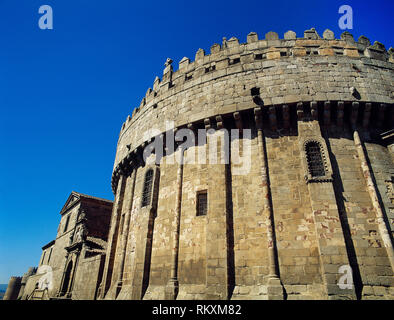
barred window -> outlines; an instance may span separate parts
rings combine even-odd
[[[324,176],[325,172],[323,160],[321,152],[320,144],[317,142],[308,142],[306,145],[306,153],[308,165],[308,167],[310,174],[314,177]]]
[[[202,191],[197,193],[197,216],[207,215],[207,191]]]
[[[145,176],[144,187],[143,186],[142,202],[141,207],[143,207],[147,206],[150,202],[152,190],[153,172],[153,171],[154,170],[150,169],[146,172]]]

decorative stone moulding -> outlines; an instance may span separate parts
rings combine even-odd
[[[329,182],[333,180],[332,175],[332,170],[327,148],[324,140],[320,138],[312,137],[314,138],[309,138],[305,139],[302,143],[302,148],[303,152],[302,156],[301,156],[305,172],[306,172],[305,177],[306,182],[309,183],[325,182]],[[322,158],[322,164],[324,168],[324,175],[314,176],[311,171],[310,165],[311,165],[308,158],[306,146],[311,143],[315,143],[319,146],[320,150],[321,160]]]

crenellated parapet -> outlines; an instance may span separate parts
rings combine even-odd
[[[178,70],[174,71],[171,58],[167,58],[162,78],[156,77],[153,83],[153,89],[148,89],[140,104],[133,112],[133,117],[145,108],[155,105],[154,101],[158,103],[161,94],[163,94],[168,90],[185,83],[201,77],[208,73],[214,73],[233,65],[245,65],[256,60],[266,60],[285,59],[291,57],[318,56],[346,56],[356,58],[367,57],[376,60],[394,62],[394,52],[392,48],[387,52],[382,43],[375,41],[373,46],[367,37],[361,35],[356,42],[353,35],[346,31],[341,34],[340,39],[335,39],[334,34],[331,30],[326,29],[321,38],[314,28],[305,31],[303,37],[298,37],[294,31],[285,32],[283,39],[280,39],[277,33],[271,31],[265,34],[264,39],[259,40],[257,33],[253,32],[248,34],[246,43],[240,43],[238,39],[233,37],[228,40],[224,39],[221,45],[216,43],[211,46],[209,55],[201,47],[196,53],[194,62],[186,57],[182,58],[178,65]],[[128,118],[126,123],[132,120]]]
[[[354,101],[360,104],[360,114],[356,120],[366,128],[371,125],[375,128],[387,126],[392,114],[391,110],[393,101],[393,72],[394,52],[392,48],[387,51],[382,43],[376,42],[372,43],[363,35],[356,41],[350,32],[343,32],[337,40],[332,31],[326,30],[320,35],[313,27],[300,37],[293,31],[286,32],[281,40],[276,32],[267,32],[262,40],[255,32],[247,34],[246,43],[240,43],[237,38],[223,39],[222,44],[212,44],[209,55],[202,49],[198,49],[193,61],[185,57],[178,63],[178,69],[174,71],[173,62],[169,57],[165,63],[162,78],[156,77],[151,88],[147,90],[139,105],[122,125],[114,167],[113,178],[113,190],[116,185],[117,178],[127,163],[137,163],[143,149],[154,137],[167,131],[166,121],[171,121],[174,128],[179,128],[191,126],[197,127],[207,119],[214,121],[219,116],[223,118],[232,117],[234,113],[242,114],[258,106],[262,108],[272,128],[289,128],[295,117],[298,102],[308,106],[312,102],[316,102],[320,111],[319,118],[323,123],[341,125],[344,116],[345,121],[355,121],[348,111]],[[258,94],[252,93],[257,88]],[[370,117],[377,118],[373,122]]]

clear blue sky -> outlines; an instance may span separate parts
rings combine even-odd
[[[199,46],[207,51],[213,43],[221,43],[223,37],[235,37],[245,43],[248,32],[255,31],[262,39],[267,31],[277,31],[282,38],[283,33],[291,29],[301,36],[304,30],[315,27],[321,36],[326,27],[333,30],[337,38],[342,32],[338,26],[338,8],[345,3],[353,7],[353,34],[357,40],[360,34],[381,42],[388,48],[393,45],[392,15],[394,11],[394,1],[293,1],[168,1],[126,1],[70,0],[66,1],[32,0],[0,0],[0,108],[0,283],[7,283],[10,275],[22,275],[29,266],[37,266],[42,246],[55,237],[60,217],[59,212],[72,190],[113,200],[110,181],[120,125],[139,103],[157,74],[161,78],[164,63],[167,57],[174,59],[174,68],[185,55],[193,60]],[[38,8],[45,3],[53,7],[53,30],[38,29]]]

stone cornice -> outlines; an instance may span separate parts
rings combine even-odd
[[[299,102],[295,104],[264,106],[262,107],[251,104],[251,108],[241,111],[244,113],[248,112],[252,113],[261,108],[261,112],[259,116],[260,121],[264,122],[263,129],[268,130],[272,133],[280,131],[292,121],[303,121],[313,117],[320,122],[322,127],[326,129],[330,128],[337,132],[344,131],[344,121],[349,125],[355,125],[361,127],[365,130],[369,129],[379,132],[383,131],[383,123],[377,122],[369,125],[369,117],[371,105],[373,105],[375,114],[380,118],[384,119],[384,112],[393,108],[392,104],[389,105],[377,103],[363,102],[357,102],[357,106],[362,105],[363,115],[361,111],[356,123],[351,119],[352,115],[351,111],[347,112],[345,117],[345,109],[351,110],[355,105],[354,101],[313,101],[311,102]],[[113,193],[115,192],[118,180],[120,175],[130,175],[133,169],[143,164],[142,155],[144,148],[150,143],[154,142],[154,137],[129,152],[119,163],[114,169],[111,180]],[[233,112],[229,113],[210,117],[211,126],[217,128],[217,119],[223,120],[223,118],[234,117]],[[201,127],[203,119],[190,123],[186,126],[180,126],[173,129],[175,131],[185,127],[194,128]],[[286,113],[286,115],[281,117],[287,120],[276,126],[276,113]],[[336,119],[331,119],[330,123],[327,128],[327,114],[336,114]],[[273,119],[270,115],[273,111],[275,115],[275,128],[272,124]],[[165,139],[166,131],[160,134]],[[310,179],[310,182],[315,182],[316,179]],[[306,112],[312,112],[308,116]],[[293,118],[296,113],[296,119]],[[318,182],[322,182],[317,178]]]

